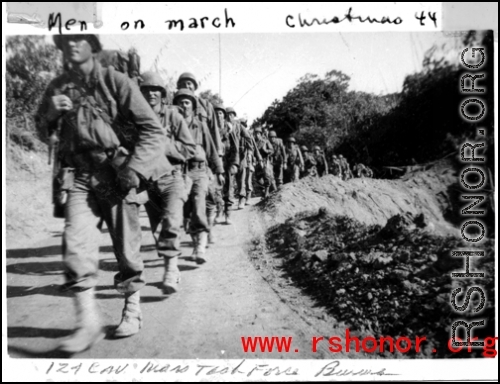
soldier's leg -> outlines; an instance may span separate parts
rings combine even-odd
[[[122,320],[114,333],[115,337],[127,337],[137,333],[142,326],[142,313],[140,307],[140,289],[145,286],[144,271],[144,265],[140,253],[141,240],[142,236],[139,215],[140,205],[131,193],[123,199],[117,197],[98,200],[112,239],[119,272],[114,276],[115,288],[125,294],[125,305],[122,314]]]
[[[207,221],[209,229],[208,235],[210,243],[213,243],[212,233],[212,229],[215,223],[215,219],[217,207],[217,190],[212,172],[210,171],[211,176],[209,178],[208,189],[208,193],[206,197],[206,211]]]
[[[193,186],[191,192],[190,198],[192,202],[191,225],[191,232],[196,237],[196,242],[194,255],[197,263],[201,264],[205,262],[205,250],[207,241],[207,237],[209,229],[206,213],[206,197],[208,190],[208,176],[205,169],[195,169],[190,172],[190,176],[193,180]]]
[[[241,197],[246,197],[246,176],[247,168],[243,167],[239,170],[237,178],[238,178],[238,195],[241,199]]]
[[[230,217],[232,207],[235,203],[235,198],[234,193],[236,181],[236,174],[231,175],[231,167],[227,167],[225,173],[226,179],[225,177],[226,182],[224,188],[224,211],[226,218],[226,223],[231,224]]]
[[[251,198],[252,195],[254,190],[253,181],[254,170],[253,170],[250,168],[248,168],[247,171],[246,183],[247,187],[247,192],[246,196],[247,200]]]
[[[75,331],[72,335],[61,342],[59,349],[69,353],[76,353],[87,349],[104,337],[104,333],[94,295],[94,288],[97,282],[99,245],[95,240],[100,234],[98,227],[101,213],[95,195],[89,188],[89,175],[78,175],[75,179],[74,185],[68,194],[68,200],[65,207],[65,224],[62,247],[65,281],[65,285],[70,288],[74,296],[77,322]]]
[[[164,257],[165,267],[165,272],[163,280],[163,286],[166,293],[173,293],[177,291],[177,286],[180,282],[180,273],[177,266],[178,257],[181,253],[180,243],[181,235],[181,227],[183,218],[184,192],[184,181],[180,171],[176,171],[170,175],[161,178],[156,183],[161,196],[162,206],[162,213],[161,230],[158,238],[157,247],[159,257]]]
[[[283,182],[283,166],[282,164],[278,164],[273,167],[274,175],[274,177],[277,189],[278,189],[282,186]]]

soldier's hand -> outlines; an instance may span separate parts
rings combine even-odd
[[[287,166],[285,163],[283,166],[284,171],[285,170],[287,170]]]
[[[218,180],[220,185],[223,186],[225,183],[225,179],[222,173],[218,174]]]
[[[230,168],[230,175],[236,175],[238,171],[238,167],[236,165],[232,165]]]
[[[59,112],[68,111],[72,109],[73,105],[71,100],[68,96],[64,95],[56,95],[58,96],[54,96],[51,98],[52,106],[55,110]]]
[[[120,187],[124,192],[128,192],[130,189],[134,188],[138,188],[140,185],[140,180],[138,174],[133,170],[127,167],[126,167],[119,171],[117,176]]]

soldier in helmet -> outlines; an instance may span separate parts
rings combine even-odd
[[[304,145],[300,148],[302,153],[304,161],[304,169],[301,173],[301,177],[312,176],[312,177],[316,177],[317,175],[316,160],[312,153],[311,153],[307,147],[307,146]]]
[[[115,277],[115,288],[126,296],[121,323],[115,331],[115,337],[130,336],[138,332],[142,324],[142,315],[140,307],[140,290],[145,284],[143,273],[144,265],[140,255],[141,229],[139,218],[140,203],[135,192],[147,181],[153,182],[174,169],[165,155],[165,132],[159,121],[139,90],[126,75],[101,66],[95,56],[102,48],[98,35],[54,35],[54,43],[63,53],[64,59],[70,63],[63,74],[52,80],[47,88],[38,111],[36,120],[40,132],[49,132],[50,142],[59,142],[57,159],[66,178],[66,201],[64,205],[63,261],[67,288],[72,292],[76,309],[77,321],[75,332],[60,344],[60,350],[69,353],[76,353],[87,349],[105,336],[94,295],[99,263],[99,222],[103,219],[109,229],[119,270]]]
[[[328,164],[325,157],[324,153],[321,150],[319,146],[315,146],[314,149],[314,155],[316,162],[316,166],[319,178],[320,177],[324,175],[328,174]]]
[[[217,151],[218,155],[222,157],[222,144],[220,136],[220,131],[219,122],[212,104],[208,101],[202,98],[195,96],[196,100],[196,109],[195,113],[198,119],[208,127]],[[209,223],[214,223],[217,209],[217,204],[222,202],[221,192],[222,186],[218,184],[215,175],[212,174],[210,168],[208,168],[209,178],[208,195],[206,199],[207,215]],[[186,72],[179,76],[177,83],[178,90],[184,89],[188,89],[194,93],[198,88],[198,83],[195,77],[192,73]],[[209,224],[210,230],[213,224]]]
[[[174,104],[178,105],[182,110],[182,114],[190,130],[192,136],[196,144],[196,151],[194,157],[188,161],[187,166],[188,177],[193,181],[188,200],[185,206],[185,217],[190,217],[190,228],[187,228],[193,239],[194,245],[193,256],[198,264],[202,264],[206,262],[205,250],[207,245],[208,235],[210,229],[206,213],[206,197],[208,192],[209,176],[208,168],[210,167],[213,173],[216,174],[220,185],[224,185],[224,170],[216,148],[209,131],[205,123],[199,120],[196,114],[197,104],[197,100],[193,92],[188,89],[184,88],[177,91],[174,97]]]
[[[340,157],[339,158],[342,169],[343,180],[347,180],[353,178],[353,175],[348,162],[346,158],[344,158],[342,154],[338,156]]]
[[[257,179],[263,178],[264,193],[263,200],[269,196],[269,191],[270,187],[274,184],[272,167],[271,166],[270,159],[274,151],[273,145],[264,137],[263,132],[261,127],[255,127],[254,132],[256,147],[259,152],[262,159],[262,166],[261,164],[257,173]]]
[[[234,128],[239,138],[239,146],[240,164],[237,176],[239,199],[238,209],[243,209],[246,203],[251,197],[253,191],[252,178],[255,168],[254,164],[256,157],[258,162],[261,162],[260,154],[255,147],[254,139],[241,123],[238,122],[236,111],[231,107],[227,107],[226,111],[229,117],[230,122]]]
[[[180,245],[181,229],[185,199],[183,172],[186,162],[193,157],[196,151],[196,145],[184,119],[177,108],[168,105],[164,102],[167,91],[159,74],[154,72],[147,72],[142,75],[141,92],[159,119],[166,131],[166,149],[165,154],[174,168],[171,173],[165,174],[148,189],[149,200],[145,205],[146,210],[149,217],[153,236],[161,222],[161,229],[156,243],[159,256],[164,258],[165,266],[165,272],[163,282],[163,287],[166,293],[173,293],[177,291],[177,287],[180,281],[180,275],[177,265],[178,257],[181,253]]]
[[[236,176],[238,172],[240,160],[239,154],[240,142],[240,134],[237,126],[231,124],[228,120],[226,108],[222,105],[216,105],[215,109],[219,119],[219,125],[222,127],[221,132],[221,136],[223,147],[223,163],[225,172],[226,180],[224,187],[224,212],[226,219],[226,224],[231,224],[230,217],[231,207],[235,204],[234,191],[236,183]]]
[[[343,174],[342,169],[343,171],[342,165],[337,155],[335,153],[332,157],[332,173],[333,175],[338,177],[343,178]]]
[[[287,165],[287,156],[285,148],[283,142],[277,135],[275,131],[269,131],[269,137],[274,150],[271,158],[271,162],[273,170],[273,177],[275,184],[275,189],[279,189],[283,183],[283,172]]]
[[[285,174],[285,183],[298,181],[300,176],[300,172],[304,170],[304,162],[302,154],[299,148],[296,144],[295,138],[289,137],[286,142],[287,160],[287,168]]]

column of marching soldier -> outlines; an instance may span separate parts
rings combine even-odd
[[[162,284],[164,293],[171,294],[177,292],[180,282],[180,275],[177,263],[181,253],[180,242],[182,228],[191,235],[194,247],[192,258],[198,265],[207,262],[206,247],[214,241],[211,230],[217,220],[231,224],[231,212],[237,204],[241,210],[252,196],[254,172],[264,189],[263,198],[286,182],[296,181],[301,176],[328,174],[328,165],[318,146],[314,155],[302,153],[293,138],[289,138],[285,146],[275,133],[264,128],[247,129],[245,120],[238,120],[235,109],[213,104],[195,95],[199,84],[191,73],[184,73],[179,77],[172,105],[166,105],[167,88],[158,73],[149,72],[142,74],[139,87],[124,74],[101,66],[95,55],[103,49],[97,35],[56,35],[53,40],[65,59],[64,73],[49,84],[37,114],[37,124],[49,134],[49,141],[58,148],[56,157],[61,165],[55,182],[59,188],[53,203],[62,205],[65,222],[63,238],[63,261],[66,281],[64,286],[73,293],[77,321],[74,333],[60,342],[59,349],[68,353],[84,351],[104,337],[104,330],[94,296],[99,263],[97,238],[103,221],[108,227],[118,265],[118,272],[114,278],[115,289],[124,294],[125,303],[120,323],[114,332],[114,337],[127,337],[138,333],[143,323],[140,301],[140,290],[145,284],[143,262],[140,253],[141,241],[140,206],[144,205],[155,237],[158,256],[164,260],[165,270]],[[340,174],[346,166],[339,161]]]

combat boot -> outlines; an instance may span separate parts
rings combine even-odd
[[[59,346],[60,351],[68,353],[78,353],[86,350],[104,338],[105,333],[101,323],[94,295],[94,289],[91,288],[80,292],[75,292],[75,299],[74,297],[77,320],[77,325],[74,333],[66,339],[62,340]]]
[[[251,190],[249,193],[248,191],[247,197],[245,203],[245,205],[250,205],[250,202],[249,202],[251,198],[252,194]]]
[[[164,257],[165,267],[165,271],[163,281],[163,290],[165,294],[172,294],[178,291],[178,286],[180,283],[180,272],[178,268],[178,256],[172,257]]]
[[[114,333],[114,337],[118,338],[127,337],[131,336],[139,332],[139,331],[142,326],[142,313],[140,307],[140,290],[132,293],[125,293],[125,306],[122,313],[122,320],[117,328]]]
[[[246,201],[245,197],[241,197],[239,200],[238,209],[244,209],[245,203]]]
[[[220,223],[223,217],[223,209],[219,209],[217,212],[216,219],[215,217],[214,223]]]
[[[206,246],[208,234],[206,234],[208,233],[203,231],[198,234],[198,241],[196,249],[197,249],[196,254],[196,263],[199,264],[203,264],[207,261],[205,251],[206,253]]]
[[[225,217],[226,223],[227,225],[231,225],[232,223],[230,216],[231,218],[231,210],[228,208],[226,208],[225,213]]]

